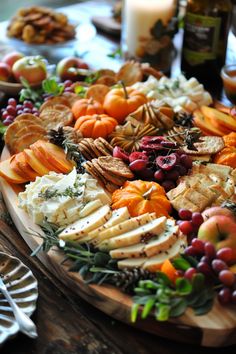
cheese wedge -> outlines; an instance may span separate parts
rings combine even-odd
[[[148,270],[152,272],[154,272],[160,269],[163,262],[167,259],[172,259],[176,257],[181,253],[183,253],[184,250],[187,245],[186,238],[184,238],[180,237],[169,249],[163,252],[162,252],[155,256],[151,257],[148,259],[146,261],[142,266],[143,268]]]
[[[166,218],[167,217],[163,216],[161,217],[153,220],[148,223],[137,228],[133,230],[120,235],[109,239],[104,241],[99,245],[99,249],[103,250],[104,251],[108,251],[116,248],[128,246],[136,244],[142,242],[142,238],[145,238],[145,236],[149,236],[153,234],[153,236],[157,235],[164,231],[166,222]]]
[[[110,218],[112,213],[111,212],[110,206],[106,205],[105,205],[100,208],[86,217],[81,219],[70,225],[66,228],[59,234],[59,238],[65,240],[72,240],[76,241],[80,238],[83,237],[88,234],[88,232],[95,229],[103,224]]]
[[[166,250],[170,247],[176,242],[178,236],[177,234],[178,230],[178,226],[174,226],[174,221],[168,219],[167,223],[166,228],[163,233],[157,236],[152,239],[145,245],[145,243],[140,243],[133,245],[116,249],[109,251],[112,258],[120,259],[125,258],[137,258],[145,256],[150,257]]]
[[[129,219],[118,224],[101,232],[95,241],[97,245],[98,244],[103,241],[110,238],[120,235],[137,228],[149,222],[154,219],[156,219],[156,214],[154,213],[147,213],[142,215]]]

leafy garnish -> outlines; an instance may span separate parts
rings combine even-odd
[[[83,98],[84,96],[85,98],[86,91],[85,87],[78,85],[79,86],[75,86],[74,92],[79,96]]]
[[[61,95],[64,90],[64,86],[62,83],[58,83],[56,77],[49,77],[42,82],[42,86],[43,90],[46,94],[49,94],[55,96]]]

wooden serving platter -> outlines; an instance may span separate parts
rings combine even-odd
[[[211,312],[203,316],[195,316],[190,309],[184,315],[177,319],[161,323],[150,317],[145,320],[139,319],[133,326],[156,335],[170,339],[180,341],[211,347],[215,347],[228,346],[236,343],[236,312],[235,307],[227,307],[223,308],[217,301]],[[132,303],[131,298],[114,287],[108,286],[87,285],[82,279],[78,273],[68,271],[69,265],[61,264],[64,257],[60,251],[53,249],[48,254],[41,252],[37,255],[44,265],[67,286],[77,294],[91,304],[112,317],[116,319],[127,323],[131,325],[130,318],[130,311]],[[37,232],[42,232],[39,226],[35,225],[26,213],[22,209],[18,208],[17,194],[21,188],[10,185],[0,177],[0,187],[8,210],[19,232],[32,251],[42,242],[39,237],[31,236],[32,231]],[[1,158],[3,160],[9,157],[9,152],[5,146]]]

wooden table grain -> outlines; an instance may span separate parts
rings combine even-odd
[[[4,343],[0,348],[0,354],[122,354],[200,354],[212,354],[235,353],[236,346],[218,349],[204,348],[172,341],[142,332],[132,327],[114,320],[89,304],[76,295],[49,272],[37,258],[31,256],[31,251],[15,228],[10,219],[2,199],[0,197],[0,250],[17,257],[32,270],[39,283],[39,296],[36,310],[32,317],[37,326],[39,336],[34,341],[19,333]],[[85,59],[91,62],[95,68],[107,65],[115,67],[118,63],[106,56],[119,46],[119,39],[99,32],[96,37],[90,44],[84,42],[84,46],[80,46],[79,50],[84,52]],[[70,17],[79,18],[86,22],[94,11],[98,14],[109,15],[110,11],[109,1],[101,1],[97,0],[67,7],[63,9]],[[100,49],[101,53],[94,60],[94,53]],[[85,51],[93,50],[89,53]]]

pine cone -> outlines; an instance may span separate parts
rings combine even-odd
[[[139,284],[137,283],[141,280],[145,280],[149,279],[153,280],[156,279],[156,274],[152,273],[147,270],[141,268],[137,268],[131,269],[126,268],[126,269],[113,275],[111,279],[111,283],[122,290],[124,292],[130,294],[134,293],[134,288]]]

